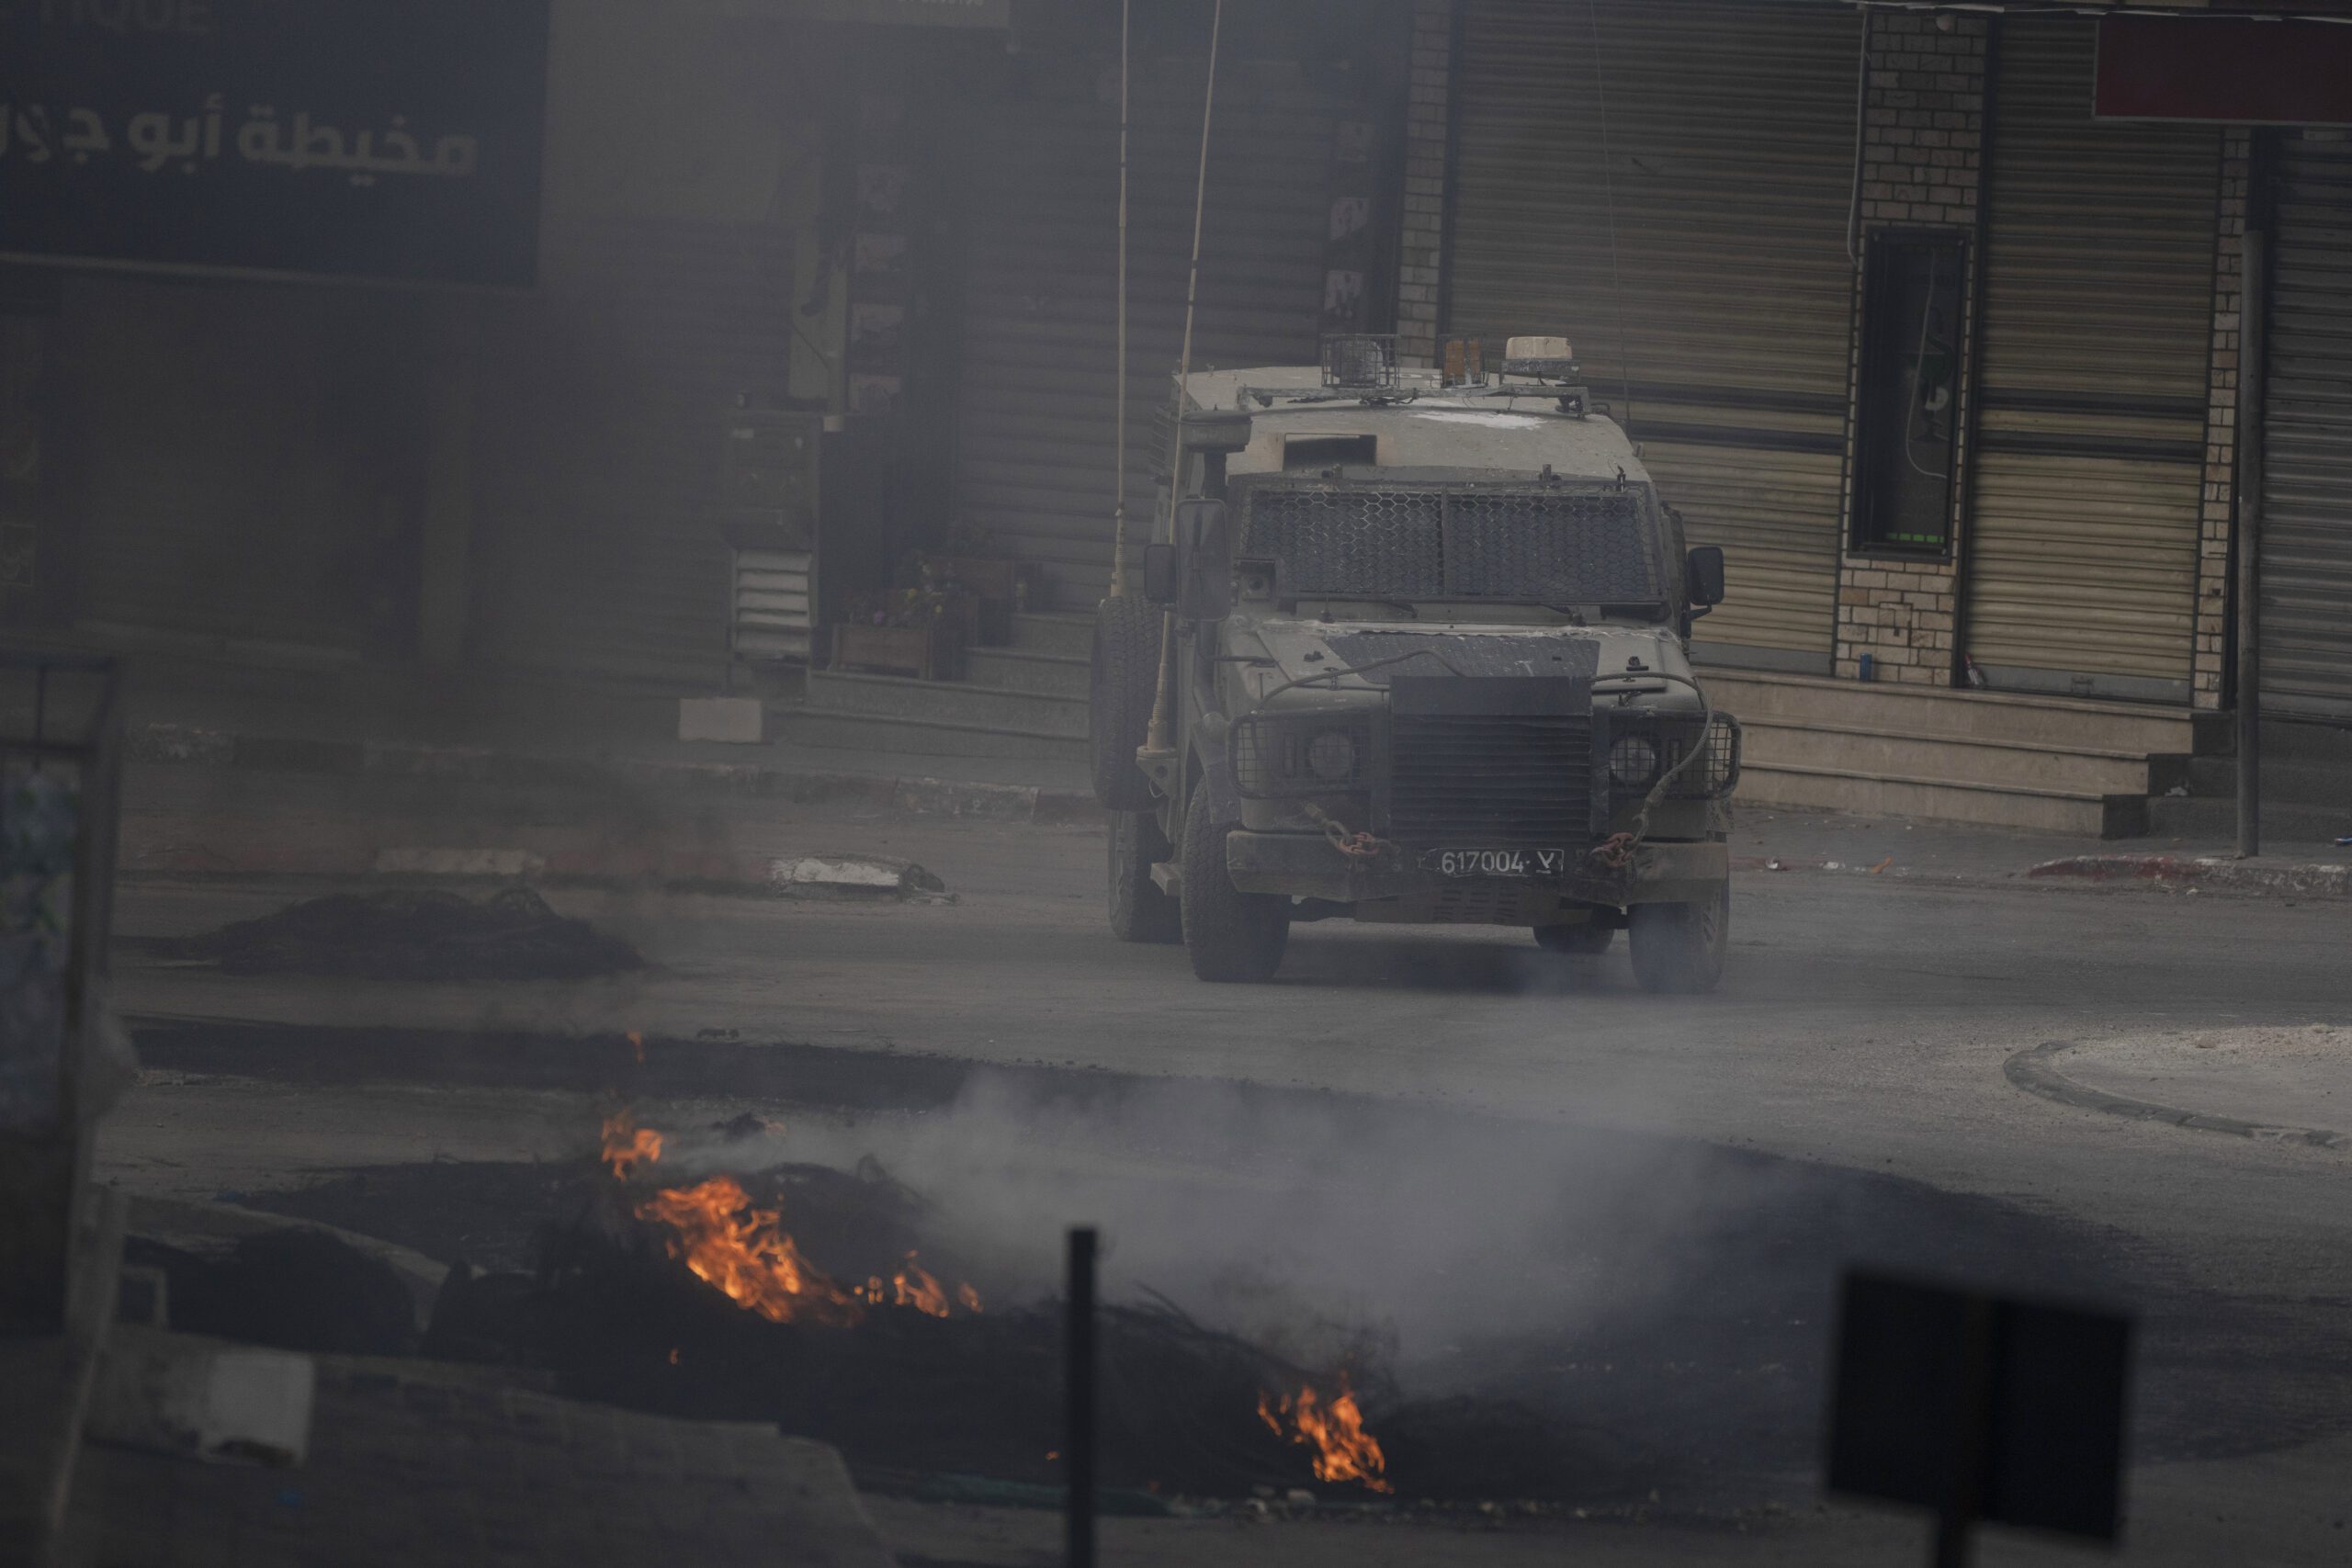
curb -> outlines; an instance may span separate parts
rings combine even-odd
[[[978,783],[933,777],[800,769],[775,765],[605,756],[559,756],[458,746],[437,747],[259,737],[160,722],[133,728],[126,739],[126,758],[132,762],[345,776],[440,778],[503,784],[610,787],[614,784],[650,784],[781,800],[791,804],[862,803],[910,816],[940,816],[1043,825],[1088,824],[1103,820],[1103,810],[1088,793],[1040,786]]]
[[[2352,897],[2352,866],[2317,863],[2258,864],[2221,856],[2183,858],[2156,854],[2078,855],[2042,863],[2027,870],[2026,876],[2035,879],[2064,878],[2097,882],[2136,881],[2188,885],[2245,892]]]
[[[2004,1064],[2004,1076],[2017,1088],[2060,1103],[2136,1120],[2159,1122],[2188,1129],[2212,1132],[2253,1139],[2300,1144],[2329,1149],[2352,1147],[2352,1135],[2325,1130],[2272,1125],[2187,1111],[2090,1089],[2064,1077],[2054,1066],[2055,1057],[2080,1043],[2069,1041],[2050,1041],[2010,1055]]]

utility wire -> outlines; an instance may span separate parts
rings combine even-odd
[[[1171,507],[1182,483],[1182,430],[1195,312],[1200,256],[1223,0],[1216,0],[1209,46],[1184,321],[1180,355],[1169,467],[1169,497]],[[1147,733],[1146,750],[1155,752],[1170,751],[1170,674],[1176,615],[1172,607],[1162,615],[1160,656],[1155,701]]]
[[[1114,396],[1114,541],[1110,595],[1116,597],[1125,592],[1125,467],[1127,376],[1127,286],[1130,0],[1121,0],[1119,167],[1115,307],[1116,382]]]
[[[1625,410],[1621,424],[1630,437],[1632,432],[1634,401],[1631,390],[1631,359],[1625,322],[1620,267],[1616,209],[1613,191],[1613,173],[1606,96],[1602,42],[1595,0],[1587,0],[1587,12],[1592,49],[1597,115],[1600,135],[1605,202],[1609,226],[1611,290],[1621,360],[1621,389]]]

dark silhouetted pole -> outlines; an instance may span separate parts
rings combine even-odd
[[[2243,238],[2236,430],[2237,574],[2236,764],[2237,854],[2248,859],[2260,850],[2260,704],[2259,644],[2262,531],[2264,328],[2266,310],[2267,235],[2251,221]]]
[[[1096,1270],[1097,1234],[1091,1227],[1074,1227],[1069,1232],[1065,1337],[1065,1415],[1064,1454],[1068,1484],[1067,1524],[1067,1568],[1095,1568],[1096,1354]]]

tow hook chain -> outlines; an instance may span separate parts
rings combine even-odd
[[[1589,852],[1589,859],[1605,870],[1613,872],[1627,868],[1633,863],[1639,840],[1633,832],[1621,831],[1612,834]]]
[[[1378,856],[1385,847],[1385,843],[1369,831],[1351,832],[1337,818],[1310,802],[1306,804],[1306,814],[1320,826],[1328,840],[1345,856],[1354,859],[1369,859]]]

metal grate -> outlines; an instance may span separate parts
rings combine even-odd
[[[1590,837],[1591,728],[1586,716],[1397,715],[1393,722],[1394,758],[1388,815],[1390,834],[1408,844],[1482,847],[1562,847],[1587,842]]]
[[[1585,602],[1638,602],[1659,597],[1636,491],[1617,489],[1568,492],[1479,492],[1447,497],[1444,550],[1449,590],[1463,596],[1533,598]]]
[[[1711,799],[1728,795],[1736,785],[1739,774],[1741,731],[1737,721],[1727,714],[1715,714],[1701,742],[1704,753],[1673,781],[1668,791],[1669,799]],[[1688,739],[1670,738],[1665,764],[1670,766],[1680,759]]]
[[[1292,714],[1277,719],[1266,715],[1247,716],[1234,723],[1230,743],[1238,789],[1244,797],[1255,799],[1304,795],[1328,795],[1360,790],[1373,753],[1369,716],[1359,712],[1332,715]],[[1331,730],[1344,734],[1352,751],[1353,765],[1345,776],[1324,779],[1309,766],[1309,749],[1317,737]]]
[[[1308,595],[1358,592],[1410,597],[1439,597],[1444,592],[1442,502],[1438,491],[1343,491],[1323,485],[1258,489],[1250,502],[1246,555],[1276,558],[1286,591]]]
[[[1286,592],[1396,597],[1504,598],[1591,603],[1648,603],[1663,599],[1642,492],[1632,488],[1451,491],[1351,487],[1327,483],[1261,485],[1250,490],[1244,554],[1278,559]]]

